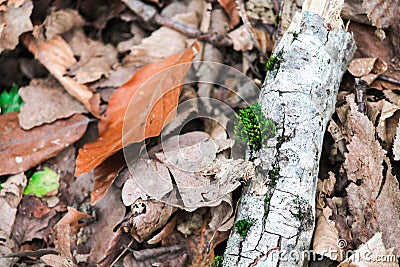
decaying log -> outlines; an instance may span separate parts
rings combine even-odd
[[[240,235],[235,228],[232,232],[224,256],[224,266],[304,266],[307,261],[307,251],[309,250],[314,228],[315,212],[315,199],[319,165],[324,133],[331,116],[334,111],[340,81],[355,51],[355,44],[351,35],[342,28],[342,23],[339,16],[343,1],[304,1],[303,12],[297,21],[294,20],[277,45],[274,53],[280,60],[267,74],[260,97],[259,102],[266,117],[276,122],[278,133],[258,154],[259,159],[258,174],[244,189],[239,205],[236,221],[244,219],[253,222],[245,238]]]

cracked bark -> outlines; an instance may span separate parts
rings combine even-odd
[[[304,266],[307,262],[307,255],[303,253],[309,250],[314,228],[316,186],[324,133],[330,118],[334,111],[340,81],[355,51],[355,44],[351,35],[342,29],[339,22],[329,23],[329,27],[335,26],[333,30],[325,29],[323,17],[327,26],[329,21],[326,16],[332,16],[332,12],[326,9],[318,10],[307,4],[306,7],[308,11],[304,11],[298,23],[294,22],[283,36],[275,50],[275,55],[281,52],[282,62],[267,74],[259,100],[265,116],[276,122],[278,130],[277,137],[268,141],[268,146],[263,147],[257,154],[261,162],[257,169],[257,176],[245,187],[240,201],[236,220],[247,219],[254,223],[244,239],[233,229],[224,256],[223,266]]]

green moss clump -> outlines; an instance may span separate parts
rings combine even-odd
[[[258,103],[250,105],[248,108],[241,109],[237,115],[238,121],[234,128],[234,133],[238,141],[242,141],[246,142],[253,151],[258,151],[265,142],[270,138],[274,137],[276,134],[276,128],[275,124],[272,120],[265,118],[262,112],[261,107]]]
[[[223,257],[221,256],[216,256],[213,261],[211,265],[211,267],[222,267],[223,265]]]
[[[247,234],[249,230],[253,224],[253,222],[245,219],[244,219],[237,221],[235,224],[236,231],[241,235],[239,236],[245,237]]]

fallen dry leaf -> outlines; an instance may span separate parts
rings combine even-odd
[[[231,38],[233,42],[233,48],[237,51],[247,51],[252,50],[254,45],[253,42],[251,35],[246,26],[243,25],[238,28],[228,33],[229,38]]]
[[[17,208],[22,198],[24,189],[26,185],[27,180],[24,174],[18,174],[10,177],[5,182],[1,184],[2,189],[0,191],[0,214],[2,214],[0,221],[0,236],[4,239],[0,244],[0,255],[4,255],[12,253],[14,248],[15,248],[15,244],[11,237],[11,232],[15,219],[17,212]],[[11,266],[14,260],[10,258],[0,258],[0,266]]]
[[[37,165],[45,160],[55,156],[61,151],[75,142],[80,139],[85,132],[89,119],[82,115],[77,115],[65,120],[59,120],[51,124],[45,125],[26,131],[21,129],[18,122],[18,112],[4,114],[0,116],[0,160],[2,163],[0,166],[0,175],[9,174],[14,174],[23,172]]]
[[[164,26],[155,31],[148,37],[142,39],[141,43],[132,47],[129,55],[124,58],[124,62],[128,61],[133,62],[138,66],[143,66],[147,64],[155,63],[163,59],[179,52],[187,48],[187,38],[184,34]],[[176,14],[172,19],[182,23],[190,27],[197,28],[198,26],[198,19],[196,13],[192,12],[188,13]]]
[[[382,240],[382,234],[378,232],[370,239],[366,243],[362,245],[355,251],[353,251],[353,255],[348,258],[338,265],[338,267],[397,267],[398,263],[397,259],[393,254],[393,249],[387,249]]]
[[[128,232],[136,240],[141,243],[150,238],[153,233],[161,228],[166,224],[177,208],[165,204],[154,200],[145,200],[139,199],[131,205],[131,212],[126,216],[128,217],[121,222],[121,228],[124,232]]]
[[[88,226],[92,234],[88,236],[87,247],[91,248],[90,255],[90,262],[99,262],[105,257],[105,253],[111,245],[115,235],[118,235],[112,231],[115,225],[122,221],[126,212],[126,209],[121,200],[121,191],[113,185],[110,188],[102,199],[94,206],[96,211],[96,220]]]
[[[236,6],[236,1],[234,0],[217,0],[224,9],[229,16],[230,20],[230,26],[233,27],[237,25],[240,21],[240,17]]]
[[[95,205],[106,193],[114,181],[116,177],[119,172],[126,164],[124,156],[123,151],[119,151],[110,157],[98,166],[94,168],[94,186],[93,191],[91,194],[91,205]]]
[[[183,135],[173,137],[168,140],[163,142],[162,146],[164,150],[154,154],[158,161],[144,158],[141,158],[129,165],[130,177],[126,182],[122,191],[122,196],[125,205],[129,206],[137,200],[147,194],[152,198],[189,211],[192,211],[200,207],[218,206],[225,201],[232,207],[231,199],[226,197],[240,185],[240,180],[254,176],[254,165],[250,162],[244,161],[240,159],[235,160],[217,156],[233,144],[225,145],[232,140],[215,141],[211,140],[207,134],[199,132],[190,132]],[[229,212],[230,208],[225,210]]]
[[[396,128],[398,124],[400,116],[400,107],[389,102],[384,100],[380,100],[384,102],[383,104],[379,119],[378,124],[376,128],[376,131],[380,139],[383,141],[384,149],[388,150],[391,146],[396,134]]]
[[[92,217],[88,214],[83,212],[81,212],[72,207],[67,207],[68,212],[59,220],[55,228],[57,232],[57,229],[61,229],[67,225],[69,225],[71,234],[76,234],[79,230],[79,229],[85,225],[85,223],[78,222],[80,221],[80,220],[85,218],[88,219]]]
[[[392,169],[389,161],[386,157],[386,153],[375,138],[375,132],[372,124],[367,117],[357,111],[353,96],[349,96],[347,100],[350,104],[351,110],[348,115],[348,125],[347,134],[352,137],[348,148],[349,152],[345,161],[344,166],[349,180],[353,182],[347,188],[348,193],[347,197],[350,212],[353,216],[353,222],[351,228],[354,241],[358,245],[367,242],[376,232],[382,232],[383,240],[385,246],[394,248],[394,252],[398,257],[400,254],[400,242],[397,238],[400,234],[400,230],[396,225],[400,225],[400,194],[398,180],[391,174]],[[384,163],[387,167],[387,171],[385,173],[383,167]],[[358,187],[357,182],[361,184]]]
[[[342,261],[342,253],[328,253],[331,252],[343,252],[338,246],[339,235],[337,230],[335,227],[335,222],[330,219],[331,214],[332,216],[332,211],[329,207],[325,207],[317,211],[317,221],[313,239],[313,251],[318,254],[330,257],[333,260]]]
[[[18,93],[24,101],[25,103],[21,108],[18,117],[20,126],[24,129],[27,130],[45,123],[50,123],[55,121],[58,119],[67,118],[73,115],[87,112],[86,108],[78,101],[66,92],[62,86],[55,79],[50,78],[48,79],[37,79],[31,80],[29,86],[21,87]]]
[[[19,205],[17,214],[12,232],[12,234],[19,246],[20,244],[31,241],[36,238],[48,242],[51,237],[51,229],[59,218],[55,209],[53,209],[40,218],[35,218],[33,215],[36,210],[36,206],[32,205],[33,203],[30,202],[31,197],[25,195]]]
[[[36,40],[30,35],[24,35],[22,39],[24,43],[32,54],[34,54],[35,58],[43,64],[49,71],[64,87],[68,92],[70,94],[77,99],[95,116],[99,116],[99,109],[100,97],[98,94],[94,94],[87,86],[80,84],[70,77],[66,76],[67,68],[75,64],[76,62],[73,52],[68,44],[61,36],[57,36],[45,42],[40,42]]]
[[[70,46],[75,56],[79,58],[78,62],[68,67],[68,75],[74,77],[79,84],[83,84],[93,82],[98,80],[102,77],[109,77],[111,66],[118,62],[116,49],[110,44],[105,45],[101,42],[92,40],[85,35],[83,29],[72,31],[69,37],[66,39]]]
[[[378,58],[356,58],[351,61],[348,70],[352,75],[356,77],[360,77],[363,80],[369,84],[371,84],[380,74],[384,73],[387,69],[387,63],[383,61]]]
[[[49,40],[56,36],[68,31],[76,27],[80,27],[84,25],[84,20],[77,10],[69,9],[60,10],[56,11],[52,9],[50,14],[46,18],[44,22],[39,26],[35,26],[33,33],[36,39],[43,40],[41,41]]]
[[[33,30],[33,26],[30,17],[33,8],[33,4],[31,0],[25,0],[22,5],[11,4],[11,1],[7,1],[10,2],[6,8],[4,2],[1,6],[0,15],[0,53],[5,50],[10,50],[14,49],[17,45],[19,41],[19,37],[22,33]]]
[[[190,63],[194,56],[199,51],[199,46],[196,41],[191,47],[180,53],[167,58],[160,62],[147,65],[134,74],[132,78],[115,92],[110,99],[105,117],[102,118],[99,124],[100,137],[96,142],[85,145],[79,152],[76,164],[76,176],[89,171],[99,165],[124,146],[135,142],[139,142],[148,137],[157,136],[165,125],[172,120],[171,112],[175,110],[177,104],[183,81],[190,66]],[[124,145],[121,139],[124,133]],[[153,91],[153,95],[148,93]],[[125,130],[123,134],[123,127]]]

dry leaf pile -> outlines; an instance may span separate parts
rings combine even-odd
[[[227,104],[234,110],[247,105],[242,99],[256,101],[258,90],[249,90],[249,84],[228,73],[222,63],[243,72],[251,83],[260,86],[265,75],[265,64],[280,33],[289,25],[292,15],[299,7],[297,1],[246,1],[222,0],[214,1],[116,0],[42,1],[20,0],[0,0],[0,93],[16,83],[24,104],[19,111],[0,115],[0,256],[0,266],[94,266],[210,266],[216,254],[221,255],[232,225],[241,185],[254,176],[254,163],[232,156],[237,143],[226,129],[233,121],[222,108],[203,98],[215,99]],[[346,252],[357,249],[375,256],[385,254],[400,257],[400,193],[399,189],[400,131],[400,74],[399,8],[395,1],[347,1],[342,16],[351,21],[349,28],[357,41],[358,51],[342,83],[336,111],[326,135],[320,173],[317,220],[313,246],[314,251],[321,254],[328,249],[341,252],[324,260],[340,266],[373,266],[364,259],[357,263],[354,256],[346,258]],[[47,167],[59,177],[58,188],[41,197],[23,194],[34,173]],[[212,115],[218,122],[200,117],[202,108]],[[200,64],[195,61],[212,61],[220,64]],[[190,99],[190,106],[179,105]],[[166,138],[161,141],[159,136],[162,131]],[[343,248],[338,239],[346,240]],[[187,84],[184,81],[206,81]],[[398,263],[388,263],[381,266],[393,266]]]

